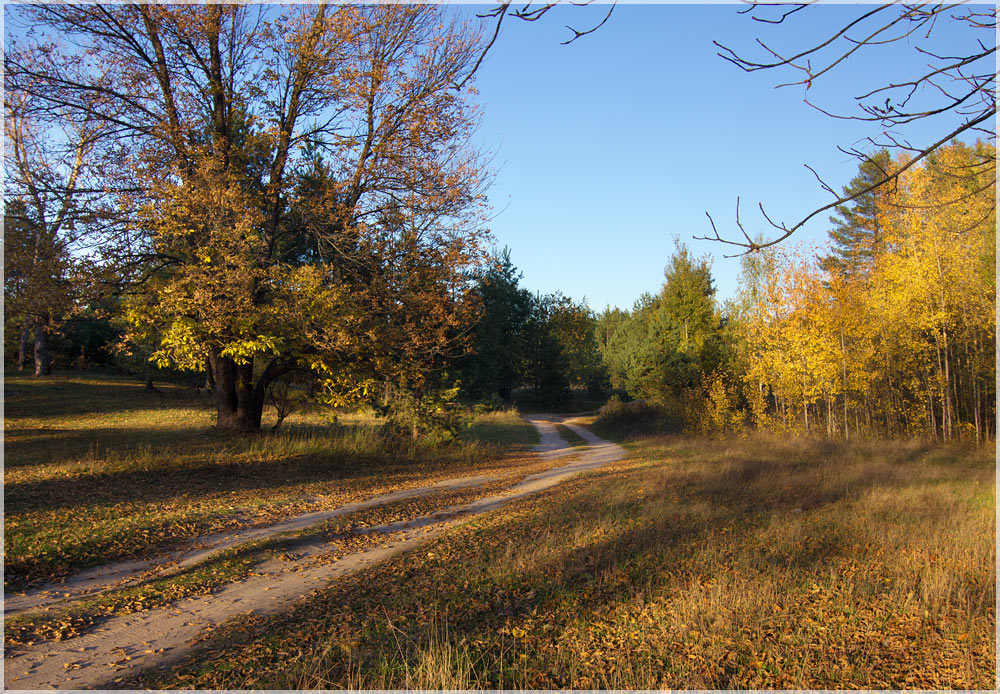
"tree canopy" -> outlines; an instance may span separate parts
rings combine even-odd
[[[29,117],[93,124],[95,156],[103,162],[95,176],[114,197],[113,222],[98,229],[104,256],[131,284],[127,310],[133,342],[156,340],[158,361],[209,372],[222,428],[256,429],[269,382],[299,368],[320,376],[332,401],[350,398],[389,378],[419,389],[444,356],[459,348],[466,310],[464,272],[482,260],[482,163],[467,141],[477,118],[457,84],[465,81],[478,54],[479,35],[432,6],[294,6],[279,9],[233,5],[43,5],[19,9],[38,27],[57,32],[63,42],[15,45],[6,57],[8,92],[19,96]]]

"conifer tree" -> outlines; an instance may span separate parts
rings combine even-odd
[[[880,187],[836,207],[836,214],[829,218],[833,226],[828,232],[833,245],[831,252],[819,258],[821,269],[850,277],[866,273],[884,240],[884,230],[878,219],[878,200],[886,191]],[[884,179],[890,165],[890,154],[883,148],[861,163],[858,174],[843,189],[844,196],[848,197]]]
[[[525,350],[525,325],[532,311],[533,300],[529,291],[519,286],[521,274],[512,263],[509,249],[505,248],[493,260],[492,264],[478,281],[475,293],[482,312],[473,336],[473,353],[465,360],[462,371],[463,386],[467,392],[477,397],[487,397],[495,393],[507,403],[511,400],[513,388],[517,386],[521,364]]]

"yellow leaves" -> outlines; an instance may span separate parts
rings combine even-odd
[[[866,403],[866,413],[916,432],[925,427],[938,427],[960,407],[947,401],[968,398],[953,388],[957,368],[967,369],[957,379],[970,392],[976,383],[993,382],[992,356],[981,347],[994,343],[995,292],[993,262],[995,242],[992,182],[969,174],[985,155],[959,143],[941,150],[931,162],[908,169],[893,190],[877,192],[872,213],[878,223],[878,245],[864,271],[846,275],[833,268],[823,273],[813,264],[814,251],[778,254],[764,281],[758,278],[744,314],[744,334],[748,350],[745,375],[747,398],[758,424],[773,420],[787,426],[797,416],[800,427],[809,419],[843,431],[849,410],[856,403]],[[962,405],[965,422],[950,421],[949,431],[979,433],[968,425],[976,402]]]
[[[379,385],[376,379],[346,372],[322,379],[320,393],[317,397],[319,401],[334,407],[345,407],[366,401]],[[325,370],[330,372],[330,367],[325,364]]]
[[[156,351],[148,358],[162,368],[175,365],[179,368],[198,371],[203,370],[206,353],[203,346],[198,338],[198,330],[193,320],[180,318],[171,323],[163,332],[160,341],[160,349]]]
[[[252,338],[229,342],[222,347],[220,354],[225,357],[230,357],[238,364],[245,364],[250,362],[255,356],[264,354],[275,356],[281,354],[281,347],[284,341],[281,337],[270,335],[258,335]]]

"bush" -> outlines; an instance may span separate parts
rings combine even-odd
[[[699,428],[702,433],[713,434],[738,434],[743,432],[745,427],[745,415],[735,405],[737,395],[732,387],[728,387],[721,373],[715,372],[710,376],[699,424]]]
[[[437,446],[454,440],[461,427],[463,419],[461,408],[454,400],[458,387],[431,389],[422,393],[401,389],[391,389],[382,400],[373,404],[376,413],[387,420],[384,430],[395,436],[412,440],[431,446]]]
[[[644,437],[679,432],[684,429],[684,422],[680,415],[667,405],[658,406],[642,401],[624,402],[615,394],[601,409],[593,427],[600,433],[605,433],[613,438],[624,439]]]
[[[479,415],[494,412],[505,409],[506,406],[502,398],[496,393],[492,393],[488,398],[473,405],[473,413]]]

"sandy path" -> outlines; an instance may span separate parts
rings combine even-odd
[[[431,494],[435,492],[480,486],[488,482],[498,480],[499,476],[476,476],[447,479],[428,486],[400,490],[375,496],[364,501],[349,503],[336,508],[307,513],[267,526],[195,538],[189,542],[189,548],[148,559],[126,561],[87,570],[69,577],[60,583],[43,586],[23,594],[4,595],[4,615],[10,615],[42,607],[91,596],[180,572],[206,560],[224,551],[246,543],[304,529],[333,518],[368,508]]]
[[[116,679],[134,675],[143,669],[173,665],[192,650],[194,640],[224,622],[249,612],[264,614],[287,610],[291,605],[342,574],[376,563],[443,533],[455,524],[554,486],[571,476],[621,459],[626,451],[578,426],[565,424],[589,442],[588,447],[571,448],[559,437],[553,422],[560,418],[538,415],[527,418],[541,433],[541,443],[535,448],[540,454],[553,459],[572,454],[571,462],[530,476],[501,493],[447,508],[420,518],[367,528],[364,532],[385,534],[385,540],[375,547],[328,562],[316,561],[330,548],[321,542],[297,548],[297,555],[292,561],[268,561],[257,568],[258,574],[226,586],[212,595],[183,600],[167,607],[112,618],[95,631],[61,642],[48,642],[17,651],[5,658],[5,689],[71,689],[114,688]]]

